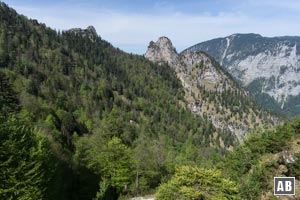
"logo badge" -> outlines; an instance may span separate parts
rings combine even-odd
[[[274,195],[295,195],[295,177],[274,177]]]

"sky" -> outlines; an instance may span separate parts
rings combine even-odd
[[[299,24],[300,16],[300,0],[88,0],[25,0],[4,0],[4,2],[13,8],[19,13],[43,23],[52,28],[58,30],[65,30],[76,27],[85,28],[90,25],[94,26],[101,38],[107,40],[115,46],[127,52],[139,54],[144,54],[150,41],[155,41],[161,36],[166,36],[171,39],[173,44],[177,50],[179,52],[197,43],[219,37],[224,37],[236,33],[257,33],[269,37],[275,36],[300,35],[300,28]]]

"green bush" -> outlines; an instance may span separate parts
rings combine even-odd
[[[161,185],[158,190],[157,195],[157,200],[175,200],[179,199],[183,200],[198,199],[213,199],[217,200],[228,199],[240,199],[239,190],[237,185],[232,181],[228,179],[222,177],[221,172],[217,170],[199,168],[195,167],[183,166],[184,167],[177,168],[175,174],[170,181]]]

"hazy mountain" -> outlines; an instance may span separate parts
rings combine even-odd
[[[195,52],[200,51],[204,51],[212,56],[232,75],[251,91],[255,98],[266,108],[268,108],[278,112],[283,112],[290,115],[300,115],[300,37],[294,37],[290,36],[269,38],[256,34],[234,34],[224,38],[219,38],[200,43],[193,46],[182,52],[190,51]]]
[[[166,63],[175,71],[177,76],[180,80],[185,92],[185,103],[188,109],[192,112],[205,118],[208,118],[219,132],[234,134],[239,139],[243,138],[249,131],[251,129],[263,124],[267,124],[271,118],[268,114],[257,107],[255,105],[248,93],[233,80],[231,76],[221,68],[219,64],[211,57],[205,53],[201,52],[195,52],[188,50],[180,54],[177,53],[170,40],[166,37],[160,37],[157,42],[150,42],[148,49],[145,55],[145,57],[154,62],[159,64]]]

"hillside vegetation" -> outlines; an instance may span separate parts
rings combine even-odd
[[[283,124],[277,127],[272,131],[264,131],[253,135],[248,138],[245,143],[235,148],[232,152],[228,152],[225,157],[214,160],[215,164],[208,169],[196,167],[185,166],[177,169],[174,176],[168,182],[161,185],[158,190],[157,195],[157,199],[279,199],[273,195],[273,178],[278,176],[299,177],[300,173],[300,120],[295,120],[291,122]],[[296,195],[289,198],[296,199],[300,197],[300,192],[296,189]],[[296,188],[300,186],[297,180]]]
[[[263,194],[267,195],[271,186],[265,182],[273,172],[281,168],[280,161],[275,159],[283,150],[289,151],[289,141],[296,141],[299,128],[297,124],[285,125],[275,131],[267,132],[253,136],[242,145],[228,154],[227,147],[233,147],[237,145],[235,138],[228,134],[223,134],[216,130],[209,119],[193,114],[185,107],[184,90],[172,69],[166,64],[156,65],[141,56],[124,53],[99,37],[92,28],[57,32],[34,20],[30,20],[18,14],[4,3],[0,3],[0,183],[0,199],[119,199],[155,192],[158,186],[158,198],[166,199],[170,191],[184,192],[177,197],[185,196],[189,200],[200,185],[193,186],[200,180],[205,185],[216,179],[219,183],[214,184],[220,191],[208,188],[212,193],[208,196],[202,192],[198,194],[208,199],[220,197],[224,198],[255,197]],[[286,166],[285,175],[297,173],[297,166],[296,162]],[[179,182],[186,177],[195,174],[196,180],[187,179],[189,185]],[[269,167],[266,154],[274,156],[274,165]],[[226,141],[226,148],[217,141],[221,140]],[[228,92],[226,103],[230,104]],[[183,187],[178,191],[172,187]],[[218,133],[218,138],[213,136]]]
[[[231,75],[227,72],[210,56],[203,52],[198,52],[186,51],[181,54],[178,54],[170,39],[166,37],[161,37],[155,42],[151,41],[145,54],[145,57],[157,64],[167,63],[176,73],[176,76],[179,78],[184,89],[184,94],[185,106],[193,113],[211,121],[213,126],[216,130],[214,134],[215,141],[220,145],[226,148],[230,148],[233,140],[237,140],[242,141],[244,137],[248,135],[252,130],[259,127],[273,125],[277,120],[274,116],[260,108],[253,100],[247,91],[238,84]]]
[[[3,3],[0,3],[0,60],[1,80],[6,82],[1,88],[4,96],[1,102],[3,108],[10,107],[5,95],[9,85],[18,100],[17,104],[20,110],[12,114],[7,111],[0,113],[4,116],[3,126],[8,127],[6,123],[30,129],[19,132],[20,136],[28,132],[28,137],[35,141],[23,150],[16,147],[7,157],[3,157],[5,163],[9,157],[16,159],[13,153],[20,151],[30,158],[36,148],[34,142],[39,140],[35,135],[40,137],[49,144],[45,147],[54,155],[52,174],[41,183],[39,195],[33,190],[27,192],[34,199],[40,199],[44,197],[48,199],[91,199],[95,197],[104,198],[116,199],[120,195],[133,195],[143,193],[157,187],[161,181],[172,174],[177,164],[200,163],[208,158],[216,149],[209,144],[214,140],[212,134],[215,130],[209,121],[194,115],[179,105],[183,98],[183,90],[179,81],[167,65],[155,65],[140,56],[125,53],[113,47],[107,42],[103,40],[90,29],[83,31],[73,30],[62,32],[57,32],[34,20],[29,20],[25,17],[20,15]],[[5,185],[3,189],[15,194],[16,190],[11,184]],[[17,138],[1,138],[1,144],[6,140],[12,146]],[[20,118],[20,121],[6,121],[9,114],[13,118]],[[5,171],[8,166],[3,165],[0,171]],[[46,169],[46,165],[41,164],[39,167]],[[14,181],[21,181],[22,175]],[[1,134],[6,134],[5,128]],[[225,151],[220,148],[219,152]]]

